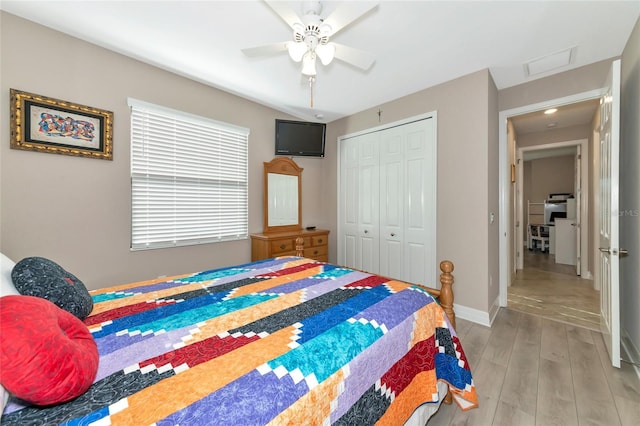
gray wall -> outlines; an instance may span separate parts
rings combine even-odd
[[[525,185],[523,192],[524,201],[529,200],[532,202],[543,202],[548,199],[550,193],[573,193],[575,184],[574,173],[574,162],[575,156],[561,156],[525,161],[525,179],[530,179],[530,185]]]
[[[437,164],[437,257],[441,260],[448,259],[454,262],[456,303],[486,313],[498,297],[498,194],[497,91],[489,72],[483,70],[369,109],[329,124],[327,158],[330,166],[325,169],[327,185],[325,212],[336,226],[332,229],[331,244],[336,248],[337,206],[337,154],[336,141],[339,136],[378,126],[428,112],[437,111]],[[496,213],[494,224],[489,225],[489,212]],[[382,109],[382,120],[378,121],[378,108]]]
[[[622,336],[635,358],[636,363],[640,362],[640,202],[640,19],[636,24],[622,55],[621,125],[620,168],[620,246],[629,250],[629,256],[621,258],[620,263],[621,281]]]
[[[250,240],[186,247],[130,252],[129,114],[127,96],[250,128],[249,146],[249,232],[262,232],[262,184],[263,162],[274,158],[274,118],[291,118],[277,111],[157,68],[3,12],[1,16],[1,59],[0,105],[9,106],[9,88],[114,111],[114,160],[109,161],[9,149],[9,112],[5,109],[1,115],[0,156],[0,250],[15,261],[28,256],[43,256],[53,259],[83,280],[90,289],[165,275],[173,275],[250,261]],[[325,159],[295,159],[303,170],[303,223],[313,223],[319,227],[328,225],[321,213],[322,171]],[[39,52],[44,40],[57,51],[75,52],[71,55],[46,54],[46,62],[34,64],[26,52]]]

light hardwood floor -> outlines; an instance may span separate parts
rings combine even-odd
[[[494,425],[527,426],[569,425],[636,426],[640,424],[640,380],[630,364],[624,364],[620,370],[611,367],[600,333],[582,327],[566,324],[506,308],[501,308],[491,328],[460,319],[457,320],[457,332],[471,367],[479,399],[479,407],[465,412],[461,411],[456,404],[443,405],[429,421],[427,426],[452,425],[465,425],[486,426]]]
[[[593,280],[583,279],[575,274],[575,267],[568,265],[556,264],[554,256],[547,253],[533,252],[524,249],[524,269],[518,271],[512,284],[507,290],[509,308],[520,311],[530,313],[570,324],[582,326],[597,331],[599,330],[599,291],[593,290]]]

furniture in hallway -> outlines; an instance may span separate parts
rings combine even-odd
[[[555,256],[556,263],[571,265],[576,265],[577,258],[576,245],[576,233],[577,229],[575,221],[575,218],[567,218],[565,219],[556,219],[555,223],[556,233],[556,258]]]
[[[532,224],[529,227],[529,250],[534,250],[539,248],[541,252],[550,251],[550,226],[546,225]]]

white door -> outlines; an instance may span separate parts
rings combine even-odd
[[[338,236],[340,247],[339,251],[341,257],[340,263],[348,267],[377,273],[378,269],[379,247],[379,217],[378,208],[379,202],[378,179],[378,135],[374,133],[342,140],[340,147],[341,153],[340,208],[341,235]]]
[[[371,133],[362,136],[358,142],[359,148],[358,200],[358,243],[359,269],[379,274],[380,241],[379,220],[379,207],[380,203],[379,192],[379,133]]]
[[[380,244],[380,275],[405,280],[405,272],[403,263],[404,217],[405,162],[405,141],[403,129],[404,125],[380,132]]]
[[[613,366],[620,368],[620,327],[619,272],[619,148],[620,90],[620,60],[615,60],[612,65],[606,84],[607,92],[600,100],[601,121],[600,132],[600,171],[599,250],[600,273],[598,278],[600,282],[601,301],[600,305],[601,313],[600,328]]]
[[[340,175],[341,173],[339,192],[341,208],[339,214],[339,218],[341,226],[340,234],[338,240],[339,249],[338,250],[341,254],[340,262],[345,266],[352,268],[359,268],[358,251],[357,247],[358,235],[358,195],[359,153],[357,140],[343,140],[340,146],[341,153]]]
[[[437,165],[435,119],[431,117],[372,130],[368,133],[340,139],[340,187],[338,250],[338,262],[343,265],[405,281],[430,285],[436,281],[436,181]]]
[[[380,131],[380,274],[413,283],[426,284],[433,281],[436,277],[435,230],[436,177],[436,147],[434,134],[434,119],[426,119]]]
[[[582,195],[582,180],[581,182],[582,174],[581,170],[582,154],[582,145],[576,145],[577,153],[575,160],[575,179],[574,177],[575,185],[575,191],[576,208],[575,219],[574,224],[575,222],[576,258],[576,275],[581,275],[581,234],[582,224],[581,217]]]
[[[429,119],[407,125],[405,131],[405,168],[404,233],[404,280],[413,283],[431,285],[437,280],[436,229],[436,207],[437,160],[434,119]]]

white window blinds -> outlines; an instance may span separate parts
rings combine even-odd
[[[136,250],[199,244],[248,238],[248,129],[146,103],[133,99],[128,99],[131,110],[131,164],[132,220],[131,249]]]

